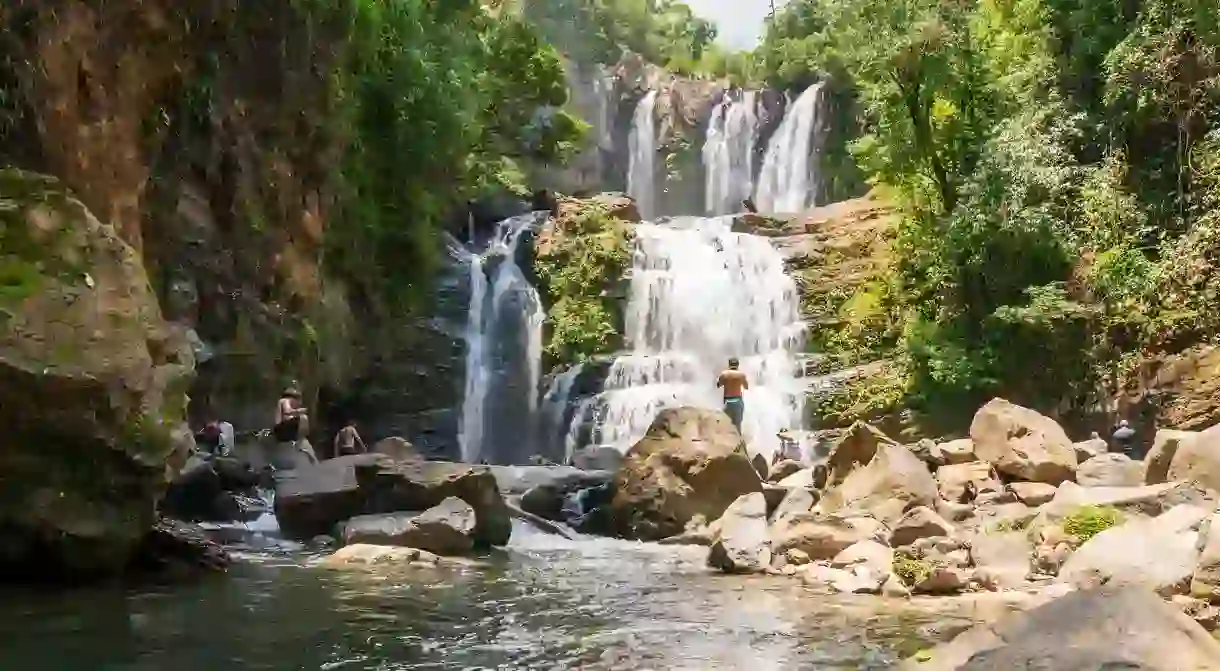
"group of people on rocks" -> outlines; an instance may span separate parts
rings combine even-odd
[[[297,446],[309,432],[309,410],[304,406],[301,393],[295,385],[289,385],[277,399],[271,433],[277,443],[289,443]],[[231,422],[219,419],[213,419],[205,424],[203,428],[196,436],[196,444],[201,453],[216,457],[231,456],[236,446],[236,433]],[[369,449],[359,434],[354,420],[348,419],[334,436],[334,456],[365,453]],[[305,451],[312,461],[318,461],[311,448]]]

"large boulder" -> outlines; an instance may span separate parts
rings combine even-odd
[[[864,422],[856,422],[832,445],[826,463],[828,474],[827,486],[836,486],[842,483],[852,471],[869,463],[876,454],[878,446],[882,444],[895,445],[896,442],[874,427]]]
[[[1172,463],[1181,445],[1198,436],[1200,432],[1162,429],[1156,432],[1153,444],[1144,461],[1144,473],[1143,484],[1151,485],[1164,483],[1169,481],[1169,471]]]
[[[474,509],[461,499],[450,496],[436,506],[420,514],[398,513],[358,516],[348,521],[344,527],[344,543],[348,545],[361,544],[409,547],[449,556],[466,554],[473,549],[476,518]]]
[[[1169,481],[1191,481],[1214,491],[1220,491],[1220,426],[1215,426],[1180,443],[1171,461],[1167,476]]]
[[[721,518],[707,560],[708,565],[727,573],[754,573],[764,571],[770,564],[771,554],[769,547],[766,502],[762,493],[756,492],[742,496],[729,507]]]
[[[961,501],[969,483],[972,484],[976,495],[992,492],[999,492],[1002,488],[1002,483],[994,477],[994,472],[990,464],[975,461],[959,464],[945,465],[937,469],[935,477],[940,495],[945,501],[956,502]]]
[[[1108,486],[1113,487],[1135,487],[1143,484],[1144,476],[1144,465],[1140,462],[1134,461],[1124,454],[1116,453],[1106,453],[1092,458],[1080,464],[1076,472],[1076,482],[1080,485],[1086,487]]]
[[[1073,592],[1024,613],[1011,614],[994,623],[976,625],[946,644],[902,662],[902,671],[984,671],[1030,669],[1045,671],[1117,671],[1121,669],[1155,671],[1201,671],[1220,668],[1220,645],[1194,621],[1146,589],[1135,586],[1109,585],[1088,590]]]
[[[495,478],[488,467],[453,463],[420,461],[400,462],[378,454],[362,454],[331,459],[312,466],[277,475],[275,511],[282,530],[290,536],[304,538],[331,533],[338,523],[360,515],[410,511],[423,512],[451,497],[460,498],[473,508],[476,518],[474,538],[477,545],[505,545],[511,533],[511,520]]]
[[[812,561],[829,560],[859,541],[884,539],[886,529],[877,521],[869,517],[858,516],[854,517],[831,515],[813,512],[790,514],[775,520],[769,531],[771,549],[776,554],[784,554],[791,550],[799,550]]]
[[[552,477],[544,481],[536,477],[529,478],[528,482],[539,482],[521,494],[520,507],[525,511],[550,521],[565,521],[570,504],[569,499],[579,491],[604,485],[612,480],[612,474],[604,471],[589,472],[567,467],[550,467]],[[502,491],[505,484],[501,483]]]
[[[1104,439],[1098,438],[1092,438],[1088,440],[1075,443],[1073,446],[1076,452],[1078,463],[1082,463],[1087,460],[1108,453],[1109,449],[1108,443]]]
[[[906,448],[898,444],[879,443],[872,459],[864,466],[853,470],[841,484],[827,492],[817,509],[826,512],[851,510],[864,512],[887,524],[894,524],[906,510],[915,506],[935,507],[938,497],[936,482],[924,463]]]
[[[185,423],[186,393],[193,377],[194,359],[184,335],[171,329],[164,320],[139,252],[127,244],[110,224],[100,221],[53,179],[5,169],[0,172],[0,424],[5,428],[0,434],[0,569],[8,579],[27,577],[81,579],[122,570],[156,521],[156,504],[194,445]]]
[[[624,537],[645,540],[657,540],[682,533],[690,520],[700,515],[707,520],[717,520],[730,505],[742,495],[762,491],[762,482],[750,461],[740,434],[723,412],[690,407],[663,409],[656,417],[645,436],[628,451],[623,466],[614,479],[615,494],[611,506],[617,532]]]
[[[1208,515],[1208,510],[1189,505],[1182,505],[1169,510],[1159,517],[1150,519],[1136,519],[1098,533],[1081,546],[1060,569],[1058,580],[1079,586],[1108,582],[1140,584],[1164,593],[1185,591],[1199,558],[1199,525]]]
[[[952,537],[955,532],[953,525],[949,523],[932,510],[924,506],[918,506],[909,510],[894,526],[890,540],[890,544],[894,547],[899,547],[911,544],[922,538],[941,537]]]
[[[971,561],[976,568],[975,574],[981,583],[993,589],[1013,589],[1023,585],[1030,570],[1030,559],[1032,548],[1027,534],[1018,531],[1009,532],[980,533],[970,538],[969,549]]]
[[[244,463],[234,459],[223,458],[205,459],[194,455],[171,483],[160,505],[160,510],[164,515],[178,520],[219,522],[234,521],[251,521],[267,511],[255,488],[259,483],[259,476]]]
[[[1073,478],[1077,464],[1075,448],[1062,428],[1053,420],[1035,411],[998,398],[989,402],[978,411],[971,425],[970,433],[978,459],[993,464],[999,472],[1015,479],[1056,484]]]
[[[1220,514],[1213,513],[1200,530],[1201,541],[1199,558],[1192,575],[1190,591],[1192,596],[1212,602],[1220,602]]]
[[[975,453],[973,441],[967,437],[934,445],[931,451],[932,458],[938,463],[947,465],[968,463],[976,461],[977,457]]]

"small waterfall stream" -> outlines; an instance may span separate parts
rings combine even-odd
[[[823,83],[817,83],[805,90],[786,111],[780,126],[771,138],[760,173],[755,200],[760,212],[769,213],[798,213],[814,205],[819,185],[817,154],[821,148],[824,130],[822,116],[825,100]]]
[[[543,309],[540,297],[518,264],[522,241],[532,234],[547,214],[535,212],[508,219],[499,223],[485,253],[470,260],[471,296],[468,323],[465,398],[462,410],[461,453],[465,462],[511,463],[525,460],[534,443],[534,418],[541,361]]]
[[[639,212],[642,218],[649,219],[656,215],[656,168],[657,144],[655,109],[658,92],[654,90],[648,92],[637,104],[633,117],[629,140],[628,194],[635,200]]]
[[[725,101],[716,107],[709,122],[702,157],[705,174],[705,205],[707,214],[713,216],[742,211],[742,200],[751,197],[754,185],[754,156],[758,139],[757,93],[751,90],[740,94],[740,100],[735,100],[726,93]]]

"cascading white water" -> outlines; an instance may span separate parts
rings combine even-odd
[[[814,205],[819,183],[817,153],[820,149],[823,131],[821,114],[825,100],[823,83],[817,83],[805,90],[801,95],[785,112],[782,122],[770,141],[760,173],[755,201],[760,211],[771,213],[798,213]]]
[[[656,174],[655,163],[657,152],[655,109],[658,91],[650,91],[638,102],[633,116],[629,139],[628,193],[636,202],[637,208],[642,218],[647,219],[655,216],[656,196],[655,198]]]
[[[751,196],[754,184],[753,160],[758,136],[757,96],[755,91],[745,91],[739,100],[733,100],[726,95],[726,101],[716,107],[709,123],[702,155],[705,177],[705,205],[707,214],[714,216],[742,211],[742,200]]]
[[[463,460],[469,463],[485,460],[492,463],[510,463],[530,456],[520,451],[532,449],[541,355],[541,333],[544,314],[538,292],[529,282],[517,262],[519,246],[527,233],[532,233],[546,213],[531,213],[501,221],[485,253],[470,260],[470,306],[466,338],[467,352],[465,398],[462,410],[461,452]]]
[[[557,455],[566,449],[568,426],[567,419],[572,389],[577,379],[583,371],[584,366],[580,363],[553,377],[542,399],[542,415],[543,427],[542,445],[546,447],[548,454]]]
[[[599,400],[586,408],[595,424],[591,441],[626,449],[644,435],[659,409],[682,405],[720,409],[722,401],[715,379],[730,357],[737,356],[749,380],[743,431],[751,451],[771,455],[778,447],[777,433],[784,428],[798,428],[802,423],[804,390],[797,354],[801,351],[805,328],[799,317],[796,283],[786,274],[782,256],[765,238],[731,232],[731,218],[682,217],[663,224],[638,224],[627,318],[627,335],[632,351],[616,359]]]

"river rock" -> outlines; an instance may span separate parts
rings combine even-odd
[[[779,555],[790,549],[802,550],[812,561],[830,560],[849,547],[862,540],[878,540],[885,537],[885,528],[880,522],[868,517],[847,517],[814,512],[790,514],[778,519],[772,524],[769,533],[772,551]]]
[[[970,431],[979,460],[993,464],[999,472],[1020,480],[1042,482],[1056,485],[1073,477],[1077,465],[1075,449],[1062,428],[1053,420],[1035,411],[998,398],[985,404],[974,417]]]
[[[852,471],[840,485],[828,491],[818,505],[818,509],[825,512],[852,510],[865,512],[885,524],[894,524],[908,508],[921,505],[931,508],[935,506],[938,498],[936,482],[924,463],[902,445],[881,442],[877,446],[876,453],[868,464]]]
[[[1166,483],[1169,479],[1169,471],[1172,463],[1180,447],[1183,443],[1194,439],[1200,433],[1192,431],[1181,431],[1166,429],[1161,429],[1156,432],[1153,444],[1144,461],[1144,472],[1143,483],[1148,485]]]
[[[1212,507],[1216,495],[1191,483],[1166,483],[1136,487],[1081,487],[1072,481],[1061,484],[1052,500],[1038,511],[1039,520],[1059,520],[1083,506],[1108,506],[1150,517],[1154,517],[1177,505],[1189,504],[1207,508]]]
[[[798,461],[784,459],[778,462],[770,468],[770,472],[767,478],[769,482],[779,483],[790,476],[802,470],[802,466]]]
[[[993,590],[1018,588],[1024,584],[1029,573],[1032,546],[1026,533],[1018,531],[1012,532],[994,532],[977,534],[970,538],[969,549],[971,563],[976,567],[975,575],[983,585]]]
[[[1034,508],[1044,505],[1052,500],[1057,493],[1058,486],[1037,482],[1013,482],[1009,486],[1016,499],[1027,506]]]
[[[964,438],[941,443],[936,445],[933,452],[938,462],[943,465],[963,464],[973,462],[977,460],[975,453],[973,441],[969,438]]]
[[[874,427],[864,422],[855,422],[831,447],[826,463],[828,474],[827,486],[837,486],[845,480],[851,472],[869,463],[874,457],[880,444],[896,445],[896,442]]]
[[[764,571],[770,563],[766,502],[762,493],[756,492],[741,496],[728,508],[720,519],[718,531],[710,549],[707,562],[709,566],[727,573],[755,573]]]
[[[1220,602],[1220,513],[1213,513],[1200,530],[1201,542],[1201,551],[1195,568],[1192,575],[1190,592],[1192,596],[1214,602]]]
[[[282,531],[291,537],[306,538],[330,532],[338,523],[356,516],[407,511],[425,511],[452,496],[463,500],[474,509],[476,520],[474,539],[477,545],[504,545],[511,535],[511,520],[495,479],[488,467],[442,462],[418,461],[400,462],[378,454],[363,454],[334,458],[309,467],[277,475],[275,509]]]
[[[1220,645],[1192,620],[1148,590],[1136,586],[1109,585],[1067,594],[1026,612],[1010,614],[993,623],[980,624],[928,652],[902,662],[902,671],[987,671],[1025,669],[1052,671],[1101,671],[1125,669],[1155,671],[1198,671],[1220,668]]]
[[[571,496],[577,492],[588,488],[601,486],[609,482],[612,476],[608,471],[589,472],[565,468],[557,468],[550,481],[535,485],[526,491],[521,497],[520,506],[524,511],[550,521],[566,521],[565,506]],[[538,476],[533,475],[531,481]]]
[[[370,451],[376,453],[385,455],[394,459],[408,461],[422,458],[418,450],[415,446],[405,439],[400,437],[389,437],[379,441],[373,445]]]
[[[942,595],[959,593],[966,588],[972,576],[972,572],[968,569],[950,565],[933,565],[930,570],[929,575],[912,586],[911,591],[916,594]]]
[[[872,539],[856,542],[836,555],[829,564],[833,568],[845,569],[860,565],[868,566],[876,574],[887,577],[892,568],[893,549]]]
[[[1168,481],[1191,481],[1211,490],[1220,490],[1220,426],[1215,426],[1179,443],[1178,448],[1172,459],[1168,473]]]
[[[1155,518],[1133,520],[1101,532],[1089,540],[1070,556],[1059,572],[1059,581],[1084,586],[1105,582],[1140,584],[1163,593],[1184,592],[1199,559],[1199,533],[1195,530],[1208,514],[1208,510],[1182,504]]]
[[[120,572],[157,521],[156,504],[195,444],[185,421],[186,393],[193,377],[194,358],[184,333],[164,321],[139,251],[128,245],[110,223],[99,221],[55,179],[6,169],[0,176],[5,211],[2,225],[4,280],[0,300],[0,458],[0,538],[0,569],[7,578],[85,579]]]
[[[629,450],[623,465],[614,480],[615,493],[611,506],[616,529],[624,537],[645,540],[656,540],[681,533],[689,520],[698,515],[710,520],[718,519],[739,496],[763,490],[761,480],[746,455],[742,437],[723,412],[690,407],[664,409],[658,414],[645,437]]]
[[[126,568],[127,572],[135,577],[162,580],[190,579],[205,573],[216,573],[225,571],[232,564],[232,559],[222,546],[212,540],[198,528],[180,521],[160,518],[138,543]]]
[[[911,544],[920,538],[939,537],[950,537],[954,535],[954,527],[932,510],[924,506],[917,506],[906,512],[893,528],[890,543],[893,547],[899,547]]]
[[[572,456],[571,465],[578,469],[586,471],[603,471],[611,473],[617,472],[624,460],[624,455],[617,448],[610,446],[593,446],[576,450]]]
[[[1086,441],[1074,443],[1073,446],[1077,456],[1077,463],[1082,463],[1092,458],[1108,453],[1109,447],[1106,441],[1100,438],[1093,438]]]
[[[1090,459],[1080,464],[1077,469],[1076,476],[1076,483],[1084,487],[1097,487],[1101,486],[1120,487],[1135,487],[1143,484],[1144,474],[1144,465],[1140,462],[1131,460],[1128,456],[1118,453],[1107,453]]]
[[[323,560],[322,565],[331,568],[342,568],[352,566],[386,565],[419,566],[435,566],[441,560],[435,554],[415,548],[364,544],[353,544],[344,546]]]
[[[777,520],[790,514],[807,512],[811,510],[818,500],[817,494],[805,488],[790,488],[772,515],[773,518]]]
[[[348,521],[344,528],[343,540],[345,544],[389,545],[422,549],[441,555],[454,556],[468,553],[474,548],[475,512],[464,500],[449,496],[438,505],[420,514],[398,513],[358,516]]]
[[[993,470],[990,464],[975,461],[960,464],[946,465],[937,469],[935,477],[938,487],[938,492],[943,499],[950,502],[960,502],[965,491],[967,483],[973,483],[977,494],[1002,490],[1002,483],[993,477]]]

